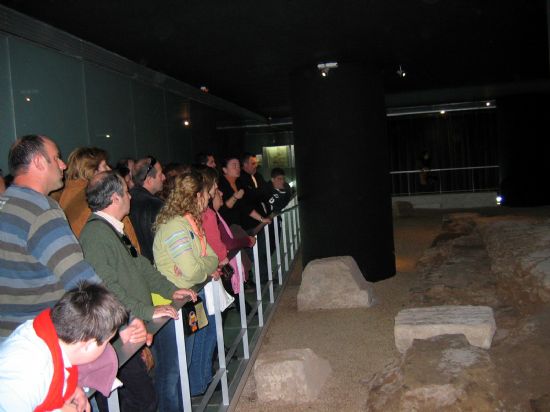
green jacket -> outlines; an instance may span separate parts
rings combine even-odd
[[[138,254],[136,258],[132,257],[128,248],[122,241],[121,237],[109,223],[97,215],[93,214],[82,230],[80,238],[85,260],[91,264],[108,289],[115,294],[122,303],[131,311],[132,315],[147,321],[152,319],[154,309],[151,297],[152,291],[170,299],[177,288],[158,272],[148,259]]]
[[[216,269],[218,265],[218,259],[216,254],[208,244],[206,250],[207,254],[203,257],[200,256],[201,250],[201,245],[200,240],[192,231],[191,224],[183,217],[175,217],[166,223],[159,226],[157,230],[153,244],[153,252],[156,266],[161,273],[171,282],[180,288],[189,288],[206,280],[207,276],[213,273]],[[182,274],[176,273],[175,267],[177,267]]]

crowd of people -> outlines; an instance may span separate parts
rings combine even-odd
[[[0,411],[91,410],[81,386],[97,389],[97,409],[106,411],[108,394],[122,382],[119,393],[121,411],[182,411],[183,405],[174,322],[182,323],[171,301],[185,298],[195,302],[208,300],[201,286],[208,280],[220,280],[229,294],[239,294],[241,281],[251,285],[249,278],[251,249],[263,235],[262,226],[272,224],[272,218],[286,206],[292,194],[282,169],[274,168],[268,183],[259,175],[257,157],[247,152],[242,156],[228,156],[218,163],[212,154],[198,154],[194,165],[164,164],[152,156],[136,159],[122,158],[111,168],[106,150],[94,147],[76,148],[64,163],[54,141],[45,135],[27,135],[16,140],[10,149],[8,159],[11,176],[6,188],[0,189],[0,245]],[[212,364],[217,343],[215,316],[207,314],[208,324],[185,337],[190,396],[202,396],[212,380]],[[120,370],[109,341],[118,334],[123,343],[145,344],[139,355],[133,356]],[[162,317],[171,319],[154,337],[147,330],[147,322]],[[235,255],[242,250],[244,267],[239,271]]]

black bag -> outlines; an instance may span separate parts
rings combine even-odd
[[[236,295],[234,294],[232,285],[231,281],[231,277],[232,277],[234,273],[234,269],[233,268],[229,263],[221,267],[222,274],[220,278],[221,281],[224,288],[231,296],[235,297]]]
[[[195,302],[191,301],[188,302],[181,308],[182,312],[182,320],[184,331],[185,336],[188,336],[207,326],[208,324],[208,319],[205,307],[203,302],[201,298],[197,296],[197,300]]]
[[[230,279],[233,274],[234,274],[234,270],[232,266],[228,263],[221,267],[222,275],[222,276],[226,277]]]

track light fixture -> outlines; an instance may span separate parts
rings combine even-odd
[[[322,77],[327,77],[330,70],[338,67],[338,63],[336,62],[328,62],[326,63],[319,63],[317,66],[318,70],[319,70]]]
[[[403,78],[406,77],[407,73],[406,72],[402,67],[402,65],[399,65],[399,67],[397,71],[396,72],[398,76]]]

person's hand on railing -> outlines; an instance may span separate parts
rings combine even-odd
[[[178,314],[174,307],[170,305],[159,305],[154,308],[154,312],[153,313],[152,318],[155,319],[168,316],[169,317],[173,319],[179,319]],[[177,291],[173,294],[175,295]]]
[[[184,297],[189,296],[194,303],[197,299],[197,294],[194,290],[182,288],[175,291],[172,296],[172,299],[176,300],[180,300],[186,298]]]
[[[145,342],[149,347],[152,342],[152,335],[148,334],[145,324],[142,320],[138,318],[134,318],[127,327],[123,330],[119,332],[119,334],[123,344],[130,343],[141,343]]]
[[[220,268],[229,263],[229,259],[226,257],[225,259],[219,262],[218,267],[219,268]]]
[[[254,236],[249,236],[249,247],[253,248],[256,243],[256,237]]]
[[[219,280],[220,277],[222,272],[220,267],[218,267],[210,276],[215,280]]]
[[[65,403],[61,409],[61,411],[66,412],[91,412],[91,407],[88,400],[87,396],[81,388],[77,386],[73,394]]]

